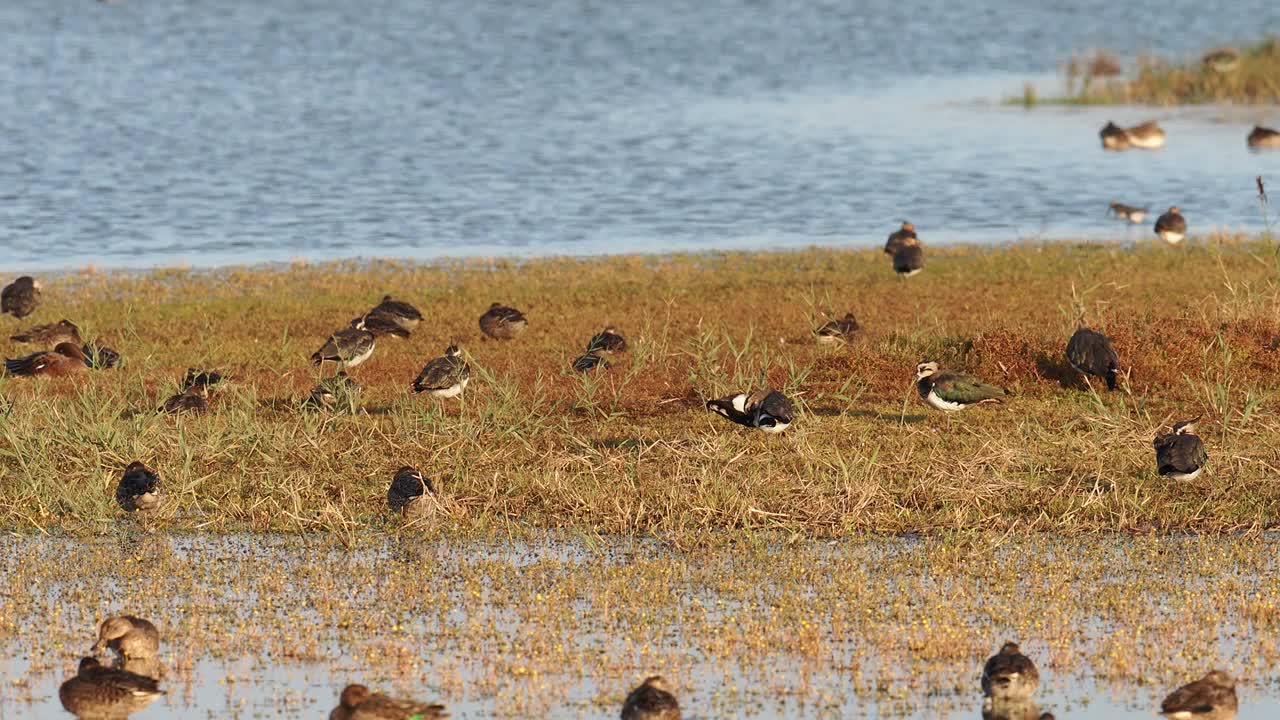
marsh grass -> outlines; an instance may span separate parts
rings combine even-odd
[[[455,509],[449,523],[499,528],[512,522],[614,533],[655,533],[679,545],[725,530],[760,529],[812,537],[957,529],[1233,531],[1277,526],[1280,425],[1273,409],[1280,381],[1280,314],[1274,246],[1234,236],[1212,236],[1185,247],[1061,243],[931,249],[929,271],[902,283],[878,251],[813,251],[426,265],[386,262],[198,272],[76,273],[50,279],[36,323],[71,318],[123,353],[123,367],[70,380],[0,379],[0,526],[18,532],[101,529],[120,518],[112,494],[122,468],[135,458],[155,466],[163,476],[165,500],[155,528],[338,533],[383,520],[386,487],[397,466],[413,463],[434,478]],[[350,373],[364,388],[346,412],[303,411],[300,406],[321,375],[306,359],[327,335],[386,293],[413,301],[427,317],[410,340],[381,340],[372,359]],[[1015,393],[1008,403],[944,417],[921,404],[912,389],[914,366],[925,356],[1007,386]],[[803,414],[786,434],[773,438],[739,428],[704,410],[705,399],[768,384],[794,397]],[[1202,414],[1210,470],[1192,483],[1170,483],[1155,476],[1150,439],[1173,421]],[[1079,316],[1114,338],[1126,373],[1118,392],[1087,385],[1065,363],[1064,344]],[[465,349],[474,375],[462,402],[411,396],[407,387],[421,366],[452,341]],[[233,378],[205,416],[171,417],[154,412],[188,367],[218,369]],[[606,370],[584,375],[568,369],[593,333],[608,323],[620,327],[632,346]],[[475,319],[495,299],[526,310],[531,329],[513,343],[482,340]],[[849,345],[818,346],[811,332],[827,315],[853,311],[866,330]]]

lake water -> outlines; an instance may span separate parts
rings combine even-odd
[[[1023,111],[998,104],[1030,78],[1055,91],[1054,68],[1073,51],[1093,47],[1191,57],[1208,47],[1280,30],[1280,3],[1239,0],[1226,12],[1209,12],[1195,0],[1031,4],[1000,0],[953,4],[906,1],[660,0],[645,3],[368,0],[279,0],[275,2],[10,0],[0,5],[0,70],[7,88],[0,101],[0,270],[171,264],[212,265],[305,258],[576,254],[879,243],[903,217],[915,221],[925,242],[999,242],[1028,237],[1143,237],[1149,228],[1126,230],[1103,213],[1110,199],[1159,208],[1180,203],[1194,230],[1260,228],[1253,177],[1280,177],[1280,153],[1250,155],[1243,139],[1253,122],[1280,123],[1276,108],[1229,111],[1131,108]],[[1158,117],[1170,132],[1169,147],[1157,153],[1103,154],[1095,132],[1109,117],[1126,124]]]

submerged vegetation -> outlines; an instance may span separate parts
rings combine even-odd
[[[433,481],[453,526],[525,524],[613,533],[654,533],[681,545],[724,530],[755,529],[817,537],[971,528],[1082,531],[1231,531],[1272,528],[1280,521],[1280,420],[1273,407],[1280,381],[1280,257],[1267,242],[1214,237],[1185,247],[1066,243],[934,248],[927,271],[906,281],[894,276],[878,250],[538,260],[526,263],[342,264],[201,272],[79,273],[49,279],[37,323],[69,319],[122,354],[121,366],[64,379],[0,378],[0,526],[15,531],[92,532],[120,519],[113,492],[125,465],[140,459],[162,476],[160,508],[143,523],[153,528],[349,533],[386,515],[386,490],[397,468],[412,464]],[[321,412],[302,408],[321,372],[306,360],[333,330],[387,293],[415,302],[427,316],[409,339],[383,338],[370,360],[349,372],[363,389]],[[923,405],[913,389],[915,366],[926,357],[1012,390],[1007,403],[945,416]],[[768,436],[736,426],[705,409],[704,400],[768,385],[791,396],[800,414],[784,435]],[[1175,482],[1156,476],[1151,440],[1174,422],[1201,415],[1209,468],[1195,481]],[[1087,385],[1066,363],[1064,347],[1080,318],[1112,339],[1122,362],[1117,391]],[[451,343],[463,348],[472,378],[462,398],[441,400],[409,392],[418,370]],[[155,410],[178,389],[187,368],[221,371],[229,377],[206,414],[171,416]],[[483,340],[476,319],[494,300],[517,306],[528,315],[528,331],[514,341]],[[608,368],[580,374],[570,364],[605,325],[618,326],[630,345]],[[863,329],[851,344],[819,345],[812,330],[852,310]]]
[[[1141,55],[1128,73],[1118,56],[1108,51],[1095,51],[1072,57],[1063,67],[1065,85],[1063,97],[1037,97],[1034,87],[1027,85],[1018,102],[1029,106],[1037,103],[1064,104],[1138,104],[1163,106],[1228,102],[1246,104],[1264,104],[1280,102],[1280,39],[1270,38],[1242,49],[1216,48],[1191,61],[1176,61]]]

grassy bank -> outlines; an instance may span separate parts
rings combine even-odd
[[[1172,60],[1150,56],[1139,57],[1134,68],[1125,69],[1114,53],[1098,52],[1073,58],[1063,65],[1064,95],[1039,98],[1029,86],[1016,101],[1021,104],[1139,104],[1164,106],[1228,102],[1243,104],[1266,104],[1280,101],[1280,40],[1270,38],[1256,44],[1239,48],[1210,50],[1204,57],[1188,60]]]
[[[161,471],[166,497],[155,524],[184,529],[352,532],[383,517],[386,487],[396,466],[414,463],[437,480],[458,525],[491,526],[514,522],[615,533],[657,533],[680,544],[710,532],[750,528],[822,537],[949,528],[1159,531],[1231,531],[1275,527],[1280,520],[1280,424],[1273,407],[1280,380],[1280,271],[1275,246],[1253,242],[1215,241],[1185,247],[1072,244],[931,248],[926,272],[905,282],[894,277],[883,254],[869,250],[533,261],[526,264],[339,264],[282,269],[73,275],[49,279],[37,322],[72,319],[124,355],[124,367],[66,380],[0,379],[0,526],[15,530],[95,531],[120,520],[112,492],[124,465],[139,458]],[[408,341],[382,340],[371,360],[351,372],[365,388],[357,414],[319,414],[297,408],[318,378],[307,358],[329,334],[388,292],[418,304],[427,318]],[[922,405],[912,388],[914,365],[926,356],[1005,385],[1016,394],[1010,402],[946,417]],[[704,410],[703,399],[768,382],[795,397],[803,414],[785,435],[772,437],[739,428]],[[1113,338],[1129,376],[1116,393],[1093,394],[1064,364],[1063,348],[1080,312]],[[1196,482],[1170,482],[1155,475],[1151,438],[1173,420],[1200,415],[1211,466]],[[453,341],[469,354],[474,376],[463,403],[410,396],[408,386],[421,366]],[[188,367],[223,369],[235,379],[203,417],[175,417],[154,413]],[[634,348],[605,373],[582,377],[568,367],[592,333],[608,322],[619,326]],[[482,340],[475,319],[495,299],[526,310],[531,326],[523,338],[506,344]],[[818,347],[809,332],[825,311],[857,313],[867,332],[849,347]]]

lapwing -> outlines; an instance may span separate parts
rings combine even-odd
[[[984,696],[1000,702],[1019,702],[1029,700],[1039,687],[1039,675],[1036,666],[1026,655],[1022,654],[1018,644],[1014,642],[1006,642],[997,654],[990,657],[985,663],[981,679],[981,686]]]
[[[341,693],[338,707],[331,711],[329,720],[435,720],[448,717],[442,704],[425,704],[410,700],[393,699],[381,694],[372,693],[365,685],[351,684],[345,687]]]
[[[462,358],[462,353],[456,345],[450,345],[444,351],[443,355],[426,364],[412,384],[412,392],[417,393],[427,392],[432,396],[442,398],[452,398],[461,395],[469,382],[470,374],[469,364]]]
[[[586,353],[618,353],[625,352],[628,347],[627,342],[622,334],[614,326],[606,326],[603,330],[592,337],[586,348]]]
[[[681,711],[678,701],[663,678],[656,675],[647,678],[638,686],[630,692],[624,702],[620,716],[621,720],[681,720]]]
[[[1125,129],[1130,145],[1142,149],[1158,149],[1164,146],[1166,141],[1166,133],[1155,121],[1149,121],[1136,126]]]
[[[919,240],[914,236],[903,239],[902,244],[893,255],[892,262],[894,271],[901,277],[910,277],[920,272],[924,267],[924,252]]]
[[[1130,148],[1130,140],[1126,131],[1113,122],[1108,122],[1099,133],[1101,139],[1102,147],[1106,150],[1118,151]]]
[[[439,509],[439,504],[436,500],[436,489],[431,480],[414,467],[403,466],[395,472],[387,493],[387,503],[392,511],[400,514],[407,519],[430,516]]]
[[[572,364],[572,369],[579,372],[584,373],[599,369],[609,369],[610,363],[600,355],[594,352],[590,352],[577,357]]]
[[[202,414],[208,412],[208,403],[206,397],[206,391],[200,387],[192,387],[175,394],[167,399],[160,408],[161,412],[171,414]]]
[[[853,313],[846,313],[843,318],[833,319],[819,327],[815,332],[817,342],[821,344],[832,344],[838,342],[849,342],[853,340],[861,333],[861,329]]]
[[[1110,211],[1117,217],[1127,221],[1132,224],[1141,224],[1145,220],[1147,213],[1147,208],[1132,206],[1118,202],[1112,202],[1109,206]]]
[[[156,679],[123,670],[104,667],[95,658],[85,657],[80,660],[77,674],[63,683],[59,689],[59,698],[64,709],[79,718],[97,720],[124,718],[147,707],[165,693],[159,687]]]
[[[1170,434],[1156,437],[1153,443],[1155,450],[1158,475],[1175,480],[1193,480],[1201,474],[1207,461],[1207,455],[1201,438],[1195,434],[1197,424],[1201,417],[1175,423]]]
[[[1255,126],[1247,138],[1247,144],[1249,148],[1256,149],[1280,149],[1280,131],[1259,126]]]
[[[794,420],[795,410],[791,401],[780,392],[770,389],[763,389],[750,394],[740,393],[707,402],[707,408],[743,426],[756,428],[768,433],[780,433],[787,429]]]
[[[1187,223],[1178,206],[1173,206],[1158,218],[1154,226],[1155,234],[1170,244],[1177,244],[1185,238]]]
[[[159,633],[154,624],[145,619],[131,615],[120,615],[107,618],[100,624],[97,642],[93,646],[91,652],[97,654],[110,650],[122,659],[142,659],[155,657],[158,653],[160,638]]]
[[[1172,720],[1235,720],[1238,710],[1238,700],[1235,690],[1236,681],[1228,673],[1218,670],[1212,670],[1200,679],[1178,688],[1162,701],[1160,714]]]
[[[118,484],[115,495],[116,501],[125,512],[148,511],[157,508],[160,497],[160,479],[158,475],[141,462],[134,461],[126,469]]]
[[[340,371],[334,376],[321,380],[313,390],[303,404],[305,408],[317,410],[335,410],[344,407],[349,407],[353,409],[361,391],[361,386],[344,371]]]
[[[92,342],[87,342],[81,348],[85,364],[92,369],[109,369],[117,367],[121,360],[120,354],[110,347]]]
[[[79,331],[77,326],[68,320],[64,319],[57,323],[34,326],[9,337],[13,342],[23,344],[34,344],[48,347],[52,347],[65,342],[80,345],[82,342]]]
[[[499,340],[511,340],[523,333],[527,327],[527,320],[523,313],[518,310],[495,302],[490,307],[479,319],[479,327],[484,334],[491,338]]]
[[[321,348],[311,356],[311,362],[316,365],[321,365],[325,362],[334,362],[345,368],[352,368],[362,363],[371,356],[376,345],[376,339],[373,333],[365,329],[363,318],[357,318],[347,327],[333,333]]]
[[[1212,50],[1206,53],[1203,57],[1203,61],[1204,65],[1215,72],[1222,73],[1228,73],[1233,71],[1238,68],[1240,61],[1240,55],[1238,51],[1233,48],[1227,47]]]
[[[15,376],[36,377],[48,376],[53,377],[67,376],[85,372],[89,367],[80,346],[65,342],[59,344],[51,351],[39,352],[13,359],[6,359],[4,365],[7,373]]]
[[[884,252],[891,256],[895,255],[907,239],[918,239],[914,224],[908,221],[903,221],[899,229],[890,234],[884,248]]]
[[[31,314],[39,304],[42,286],[40,282],[29,276],[21,276],[6,286],[0,293],[0,314],[10,314],[20,319]]]
[[[413,331],[423,318],[420,311],[410,303],[393,299],[390,295],[386,295],[379,304],[369,312],[368,316],[389,319],[406,331]]]
[[[188,368],[182,383],[182,390],[187,390],[198,388],[207,396],[213,393],[226,379],[223,374],[215,371],[203,371],[193,368]]]
[[[1080,327],[1070,338],[1066,348],[1066,356],[1072,367],[1081,373],[1104,378],[1109,390],[1116,390],[1119,369],[1119,358],[1110,340],[1104,334],[1085,327]]]
[[[350,322],[353,326],[359,323],[366,330],[370,332],[376,337],[386,337],[407,338],[411,335],[410,331],[401,325],[396,318],[387,315],[371,313]]]
[[[985,403],[1001,403],[1010,392],[1001,387],[986,383],[974,376],[948,371],[941,371],[938,363],[933,361],[924,361],[918,364],[916,389],[925,402],[936,409],[948,412],[963,410],[968,407]]]

